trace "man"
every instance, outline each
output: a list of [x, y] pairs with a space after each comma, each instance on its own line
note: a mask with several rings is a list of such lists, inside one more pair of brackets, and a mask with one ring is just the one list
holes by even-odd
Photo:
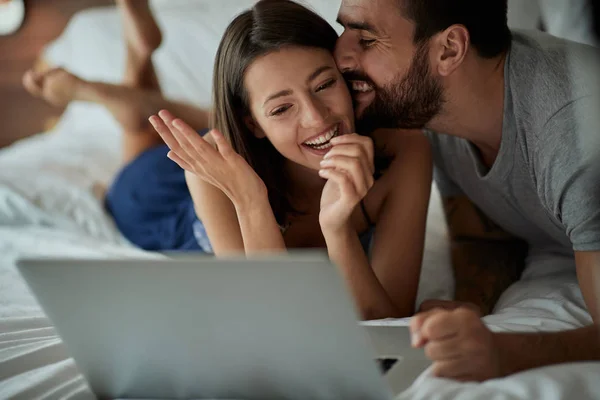
[[543, 34], [512, 33], [507, 26], [507, 0], [343, 0], [338, 19], [345, 29], [335, 54], [338, 65], [350, 82], [354, 93], [359, 126], [367, 130], [378, 128], [427, 128], [436, 164], [436, 180], [444, 201], [452, 241], [457, 300], [474, 303], [487, 315], [504, 290], [523, 273], [521, 280], [513, 285], [556, 283], [555, 276], [574, 286], [578, 282], [589, 313], [570, 330], [553, 333], [493, 333], [484, 325], [476, 309], [449, 304], [429, 303], [430, 310], [416, 316], [411, 323], [414, 346], [425, 348], [437, 376], [465, 380], [484, 380], [539, 366], [571, 361], [600, 360], [599, 328], [600, 314], [600, 171], [598, 148], [598, 81], [594, 79], [598, 67], [592, 47], [568, 42]]

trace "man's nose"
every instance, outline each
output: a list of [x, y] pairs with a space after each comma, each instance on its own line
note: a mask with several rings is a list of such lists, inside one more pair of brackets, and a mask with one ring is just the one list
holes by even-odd
[[346, 34], [342, 34], [338, 40], [334, 52], [334, 56], [338, 69], [343, 73], [347, 71], [352, 71], [358, 69], [358, 65], [357, 60], [358, 50], [354, 44], [348, 39], [350, 39]]

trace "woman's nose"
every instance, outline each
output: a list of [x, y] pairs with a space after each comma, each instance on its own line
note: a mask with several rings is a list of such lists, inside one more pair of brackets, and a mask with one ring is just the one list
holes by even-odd
[[324, 126], [326, 122], [330, 115], [330, 111], [326, 104], [318, 99], [312, 99], [307, 102], [305, 106], [304, 118], [304, 123], [305, 127], [310, 128], [316, 128]]

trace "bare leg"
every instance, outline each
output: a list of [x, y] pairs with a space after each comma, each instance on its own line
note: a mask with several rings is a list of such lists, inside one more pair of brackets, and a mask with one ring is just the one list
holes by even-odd
[[[85, 81], [62, 69], [53, 69], [42, 72], [28, 71], [23, 78], [24, 87], [33, 95], [42, 98], [56, 106], [63, 107], [73, 100], [92, 102], [104, 105], [124, 129], [123, 140], [123, 160], [128, 162], [134, 159], [147, 149], [160, 145], [162, 141], [148, 122], [148, 117], [162, 109], [169, 109], [172, 113], [185, 120], [196, 129], [208, 128], [209, 122], [208, 111], [183, 103], [168, 101], [162, 96], [151, 60], [152, 51], [160, 44], [160, 33], [149, 10], [146, 0], [116, 0], [123, 13], [128, 53], [126, 72], [123, 85], [116, 85]], [[142, 12], [136, 8], [143, 5]]]
[[130, 86], [135, 87], [159, 89], [159, 85], [158, 81], [151, 58], [155, 50], [160, 47], [162, 40], [162, 34], [159, 27], [152, 14], [148, 0], [115, 0], [121, 12], [127, 48], [127, 54], [126, 69], [124, 79], [124, 84]]
[[24, 77], [24, 85], [30, 93], [37, 97], [41, 97], [55, 106], [63, 107], [72, 101], [81, 101], [97, 103], [106, 107], [123, 128], [123, 157], [125, 162], [131, 161], [147, 149], [163, 143], [149, 123], [148, 118], [162, 109], [167, 109], [190, 124], [195, 129], [199, 130], [209, 127], [209, 111], [186, 103], [172, 101], [165, 99], [159, 91], [95, 82], [85, 81], [62, 69], [53, 69], [43, 73], [36, 73], [30, 70]]

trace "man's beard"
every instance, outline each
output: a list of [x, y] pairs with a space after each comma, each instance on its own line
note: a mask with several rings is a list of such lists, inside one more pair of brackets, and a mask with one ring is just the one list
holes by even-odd
[[[418, 46], [415, 55], [408, 72], [402, 79], [384, 87], [375, 89], [375, 99], [357, 118], [357, 132], [368, 133], [380, 128], [397, 129], [422, 129], [437, 115], [441, 112], [444, 102], [443, 90], [440, 83], [431, 75], [428, 60], [428, 46], [426, 42]], [[365, 80], [375, 87], [370, 79]], [[356, 72], [350, 75], [357, 76]]]

